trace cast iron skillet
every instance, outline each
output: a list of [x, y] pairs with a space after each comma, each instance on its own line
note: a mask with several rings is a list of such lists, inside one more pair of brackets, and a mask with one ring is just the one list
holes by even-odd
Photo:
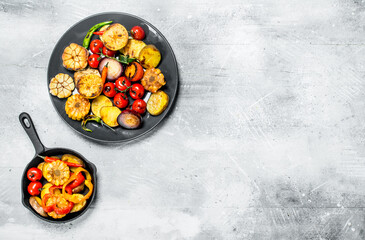
[[[97, 141], [106, 142], [120, 142], [129, 141], [139, 137], [147, 133], [157, 126], [167, 115], [171, 108], [176, 97], [178, 88], [178, 69], [176, 59], [172, 49], [169, 43], [159, 30], [151, 24], [143, 19], [136, 16], [125, 13], [110, 12], [93, 15], [84, 19], [77, 23], [64, 33], [55, 46], [49, 61], [47, 77], [47, 87], [52, 78], [59, 73], [64, 73], [73, 77], [74, 72], [70, 71], [63, 67], [63, 63], [61, 57], [64, 50], [70, 43], [75, 43], [82, 45], [83, 40], [90, 28], [98, 23], [111, 20], [115, 23], [119, 23], [124, 25], [128, 31], [134, 26], [138, 25], [145, 29], [146, 37], [143, 41], [147, 44], [153, 44], [158, 48], [161, 53], [162, 58], [158, 67], [165, 76], [166, 84], [160, 89], [166, 92], [169, 97], [169, 103], [167, 109], [161, 114], [157, 116], [152, 116], [147, 112], [143, 117], [143, 125], [138, 129], [130, 130], [120, 127], [116, 127], [114, 132], [107, 128], [93, 122], [86, 124], [93, 132], [88, 132], [83, 130], [79, 121], [72, 120], [67, 115], [65, 111], [65, 105], [66, 99], [60, 99], [50, 94], [50, 98], [54, 107], [63, 120], [73, 129], [84, 136]], [[97, 38], [94, 34], [93, 40]]]
[[[88, 210], [91, 204], [94, 199], [96, 191], [96, 173], [97, 171], [95, 165], [87, 160], [79, 153], [69, 149], [61, 148], [46, 148], [41, 142], [38, 136], [31, 118], [28, 114], [23, 112], [19, 115], [19, 119], [21, 124], [28, 135], [34, 146], [35, 150], [35, 155], [31, 161], [27, 165], [23, 173], [22, 178], [21, 186], [22, 194], [22, 201], [23, 205], [31, 211], [35, 215], [41, 219], [48, 222], [55, 223], [63, 223], [71, 221], [79, 217]], [[36, 167], [44, 160], [36, 155], [47, 156], [53, 156], [62, 155], [64, 154], [71, 154], [76, 156], [85, 162], [85, 169], [91, 174], [92, 178], [92, 182], [94, 186], [93, 193], [87, 201], [86, 207], [82, 210], [78, 212], [68, 214], [64, 217], [60, 219], [54, 219], [51, 217], [44, 217], [40, 215], [30, 206], [29, 199], [32, 196], [27, 192], [27, 187], [30, 182], [26, 175], [29, 168]], [[85, 192], [88, 190], [84, 190]], [[87, 189], [87, 187], [84, 188]]]

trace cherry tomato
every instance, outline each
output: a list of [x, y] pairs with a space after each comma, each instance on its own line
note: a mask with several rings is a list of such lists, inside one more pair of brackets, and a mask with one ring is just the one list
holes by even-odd
[[90, 51], [94, 53], [95, 54], [100, 53], [100, 49], [104, 47], [104, 46], [101, 40], [97, 39], [96, 39], [92, 41], [90, 45]]
[[97, 68], [98, 66], [100, 61], [98, 59], [100, 56], [97, 54], [93, 54], [89, 56], [88, 61], [89, 66], [93, 68]]
[[30, 168], [27, 173], [27, 176], [30, 181], [37, 181], [41, 179], [42, 177], [42, 171], [39, 169], [35, 167], [31, 168]]
[[107, 56], [111, 57], [115, 57], [114, 56], [116, 53], [116, 51], [113, 51], [108, 49], [104, 46], [102, 50], [102, 53]]
[[115, 81], [115, 84], [118, 90], [123, 91], [127, 89], [127, 88], [131, 86], [131, 82], [124, 76], [120, 77]]
[[114, 98], [114, 102], [115, 106], [117, 106], [119, 108], [124, 108], [128, 105], [129, 101], [127, 95], [124, 93], [117, 93]]
[[35, 182], [31, 182], [28, 186], [28, 190], [29, 194], [33, 196], [38, 195], [39, 195], [42, 188], [42, 184], [40, 182], [36, 181]]
[[131, 34], [134, 39], [139, 40], [143, 40], [145, 37], [145, 33], [142, 27], [138, 26], [134, 26], [131, 30]]
[[146, 111], [146, 107], [147, 105], [145, 101], [141, 99], [138, 99], [134, 101], [132, 105], [132, 109], [140, 114], [142, 114]]
[[141, 84], [137, 83], [135, 85], [134, 83], [130, 89], [130, 93], [129, 91], [130, 96], [134, 99], [139, 99], [143, 97], [144, 93], [144, 88]]
[[114, 83], [110, 82], [108, 82], [104, 84], [103, 91], [104, 95], [108, 97], [113, 97], [118, 93], [115, 91], [115, 87]]

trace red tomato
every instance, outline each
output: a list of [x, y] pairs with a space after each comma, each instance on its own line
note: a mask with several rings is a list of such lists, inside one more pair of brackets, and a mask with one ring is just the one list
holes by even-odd
[[104, 46], [101, 40], [97, 39], [96, 39], [92, 41], [90, 45], [90, 51], [94, 53], [95, 54], [99, 53], [101, 52], [100, 48], [101, 50]]
[[115, 106], [117, 106], [119, 108], [124, 108], [128, 105], [129, 101], [127, 95], [124, 93], [117, 93], [114, 98], [114, 102]]
[[110, 82], [108, 82], [104, 84], [103, 91], [104, 95], [108, 97], [114, 97], [117, 93], [115, 89], [115, 87], [114, 83]]
[[146, 103], [145, 101], [141, 99], [138, 99], [134, 101], [132, 105], [132, 109], [140, 114], [141, 114], [145, 113], [147, 104]]
[[134, 39], [139, 40], [143, 40], [145, 37], [145, 33], [142, 27], [138, 26], [134, 26], [131, 30], [131, 34]]
[[116, 53], [116, 51], [113, 51], [108, 49], [104, 46], [102, 50], [102, 53], [107, 56], [111, 57], [115, 57], [114, 56]]
[[88, 61], [89, 66], [93, 68], [97, 68], [98, 66], [100, 61], [98, 59], [100, 56], [97, 54], [93, 54], [89, 56]]
[[118, 90], [123, 91], [130, 87], [131, 86], [131, 82], [124, 76], [120, 77], [115, 81], [115, 84]]
[[36, 181], [37, 182], [31, 182], [28, 186], [28, 190], [29, 194], [33, 196], [38, 195], [39, 195], [42, 188], [42, 184], [40, 182]]
[[41, 179], [42, 177], [42, 171], [40, 169], [33, 167], [34, 168], [30, 168], [27, 173], [27, 176], [30, 181], [37, 181]]
[[133, 84], [132, 87], [131, 87], [129, 92], [130, 96], [134, 99], [139, 99], [143, 97], [144, 93], [144, 88], [141, 84], [137, 83], [135, 84]]

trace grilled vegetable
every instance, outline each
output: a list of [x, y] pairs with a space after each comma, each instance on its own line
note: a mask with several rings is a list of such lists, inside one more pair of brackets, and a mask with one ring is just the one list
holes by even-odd
[[118, 116], [121, 112], [121, 111], [118, 107], [112, 106], [110, 107], [105, 107], [101, 108], [100, 112], [101, 118], [105, 124], [106, 124], [111, 127], [115, 127], [119, 125], [118, 124], [117, 120]]
[[66, 47], [62, 55], [63, 65], [63, 66], [69, 70], [77, 71], [86, 68], [88, 63], [88, 53], [87, 49], [75, 43], [71, 43], [70, 45]]
[[42, 185], [43, 184], [37, 181], [33, 181], [35, 182], [30, 182], [30, 185], [29, 183], [27, 190], [28, 188], [28, 193], [33, 196], [38, 195], [41, 193]]
[[[84, 209], [86, 205], [86, 200], [82, 200], [84, 201], [80, 201], [79, 203], [75, 204], [74, 205], [71, 211], [69, 212], [71, 213], [80, 211]], [[78, 197], [78, 200], [82, 199], [84, 196], [81, 194], [74, 194], [77, 199]]]
[[58, 160], [48, 164], [44, 167], [43, 172], [43, 177], [49, 182], [55, 185], [62, 185], [69, 179], [70, 175], [70, 171], [68, 166], [62, 161]]
[[142, 27], [138, 26], [134, 26], [131, 30], [131, 34], [134, 39], [141, 40], [145, 38], [145, 33]]
[[93, 74], [89, 74], [91, 75], [86, 75], [82, 76], [77, 85], [77, 89], [80, 94], [81, 95], [86, 98], [91, 99], [98, 97], [102, 92], [104, 83], [101, 77], [97, 75]]
[[96, 69], [90, 68], [88, 68], [84, 70], [80, 70], [74, 73], [74, 77], [75, 85], [77, 85], [77, 84], [81, 78], [82, 76], [87, 75], [93, 74], [96, 75], [101, 76], [98, 70]]
[[[50, 183], [46, 183], [43, 187], [42, 191], [41, 192], [41, 198], [43, 199], [45, 195], [46, 194], [50, 193], [49, 189], [54, 185]], [[61, 193], [60, 189], [54, 189], [53, 192], [54, 196], [55, 195], [61, 194]]]
[[142, 41], [133, 39], [129, 39], [128, 43], [127, 44], [124, 48], [120, 50], [121, 53], [132, 58], [138, 58], [142, 49], [147, 45]]
[[133, 82], [138, 81], [143, 78], [144, 73], [143, 68], [140, 64], [136, 62], [133, 62], [127, 66], [125, 70], [125, 75], [128, 79], [129, 80]]
[[42, 171], [40, 169], [33, 167], [34, 168], [30, 168], [27, 172], [27, 176], [30, 181], [37, 181], [41, 179], [42, 177]]
[[103, 95], [100, 95], [92, 101], [91, 109], [93, 114], [99, 117], [101, 117], [100, 114], [100, 109], [105, 106], [113, 106], [113, 104], [111, 100], [107, 97]]
[[36, 197], [32, 196], [31, 198], [30, 196], [29, 202], [32, 208], [39, 214], [44, 217], [47, 217], [48, 215], [43, 209], [41, 205], [41, 199], [38, 197]]
[[91, 132], [93, 131], [87, 128], [86, 127], [86, 123], [90, 121], [94, 121], [98, 123], [101, 123], [103, 127], [104, 126], [108, 128], [113, 131], [115, 130], [109, 126], [105, 123], [104, 122], [101, 118], [95, 115], [89, 115], [85, 117], [82, 122], [81, 125], [83, 129], [83, 130]]
[[93, 54], [89, 56], [88, 59], [88, 63], [91, 68], [97, 68], [100, 62], [99, 57], [99, 55], [97, 54]]
[[147, 103], [147, 111], [152, 115], [158, 115], [162, 113], [167, 107], [169, 102], [169, 97], [166, 93], [161, 90], [156, 93], [153, 93], [150, 97]]
[[129, 101], [127, 95], [123, 92], [119, 92], [121, 93], [117, 93], [114, 97], [113, 101], [116, 107], [120, 108], [124, 108], [128, 106]]
[[65, 105], [65, 110], [68, 117], [74, 120], [80, 121], [81, 120], [89, 113], [90, 109], [90, 101], [79, 94], [75, 94], [68, 98]]
[[[63, 161], [67, 164], [74, 163], [72, 164], [77, 164], [82, 167], [86, 166], [85, 165], [83, 161], [79, 158], [73, 155], [69, 154], [64, 154], [61, 159]], [[73, 167], [69, 166], [70, 167], [70, 171], [73, 172], [77, 169], [77, 167]]]
[[144, 114], [146, 110], [146, 107], [147, 105], [145, 101], [141, 99], [137, 99], [133, 102], [132, 107], [132, 109], [135, 111], [140, 114]]
[[139, 62], [141, 63], [143, 67], [147, 69], [150, 68], [156, 68], [161, 60], [161, 55], [158, 49], [153, 45], [146, 45], [140, 52], [138, 58]]
[[66, 98], [70, 96], [72, 92], [75, 88], [75, 85], [73, 80], [69, 75], [61, 73], [60, 73], [55, 76], [55, 77], [51, 79], [49, 86], [50, 90], [50, 92], [53, 96], [57, 96], [59, 98]]
[[45, 162], [42, 162], [36, 167], [42, 171], [43, 169], [43, 165], [44, 167]]
[[141, 83], [145, 89], [153, 93], [156, 93], [162, 86], [166, 84], [165, 79], [164, 81], [164, 76], [158, 68], [151, 68], [146, 70], [143, 77], [141, 81]]
[[104, 32], [101, 39], [104, 44], [105, 47], [113, 51], [116, 51], [121, 49], [127, 44], [128, 40], [128, 33], [124, 26], [118, 23], [114, 23], [109, 26]]
[[142, 120], [141, 116], [136, 112], [134, 110], [126, 109], [119, 115], [117, 120], [119, 125], [127, 129], [135, 129], [141, 126]]
[[121, 63], [111, 58], [108, 58], [106, 57], [102, 59], [99, 65], [99, 70], [101, 73], [105, 65], [108, 64], [107, 79], [107, 80], [112, 81], [116, 80], [118, 78], [122, 75], [123, 71], [123, 67]]
[[104, 84], [103, 91], [104, 95], [108, 97], [114, 97], [116, 94], [117, 93], [115, 89], [115, 84], [112, 82], [108, 82]]
[[85, 186], [85, 185], [83, 182], [82, 184], [78, 186], [73, 189], [72, 188], [72, 193], [78, 193], [83, 191]]
[[104, 32], [110, 25], [108, 25], [110, 24], [106, 25], [100, 28], [98, 32], [101, 34], [98, 34], [101, 41], [102, 41], [102, 35]]
[[102, 22], [95, 25], [89, 30], [83, 41], [83, 46], [84, 48], [88, 48], [92, 37], [94, 32], [99, 28], [109, 24], [113, 22], [112, 21], [108, 21], [106, 22]]

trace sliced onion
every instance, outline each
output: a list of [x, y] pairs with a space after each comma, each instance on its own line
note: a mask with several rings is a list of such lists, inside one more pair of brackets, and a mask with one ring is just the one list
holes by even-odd
[[129, 109], [127, 109], [121, 112], [117, 119], [119, 125], [127, 129], [135, 129], [141, 126], [142, 122], [142, 118], [141, 117], [138, 113], [133, 110]]
[[112, 81], [114, 81], [121, 76], [123, 72], [123, 68], [122, 64], [115, 60], [106, 57], [102, 59], [99, 65], [99, 70], [101, 74], [105, 65], [108, 63], [108, 67], [107, 80]]

